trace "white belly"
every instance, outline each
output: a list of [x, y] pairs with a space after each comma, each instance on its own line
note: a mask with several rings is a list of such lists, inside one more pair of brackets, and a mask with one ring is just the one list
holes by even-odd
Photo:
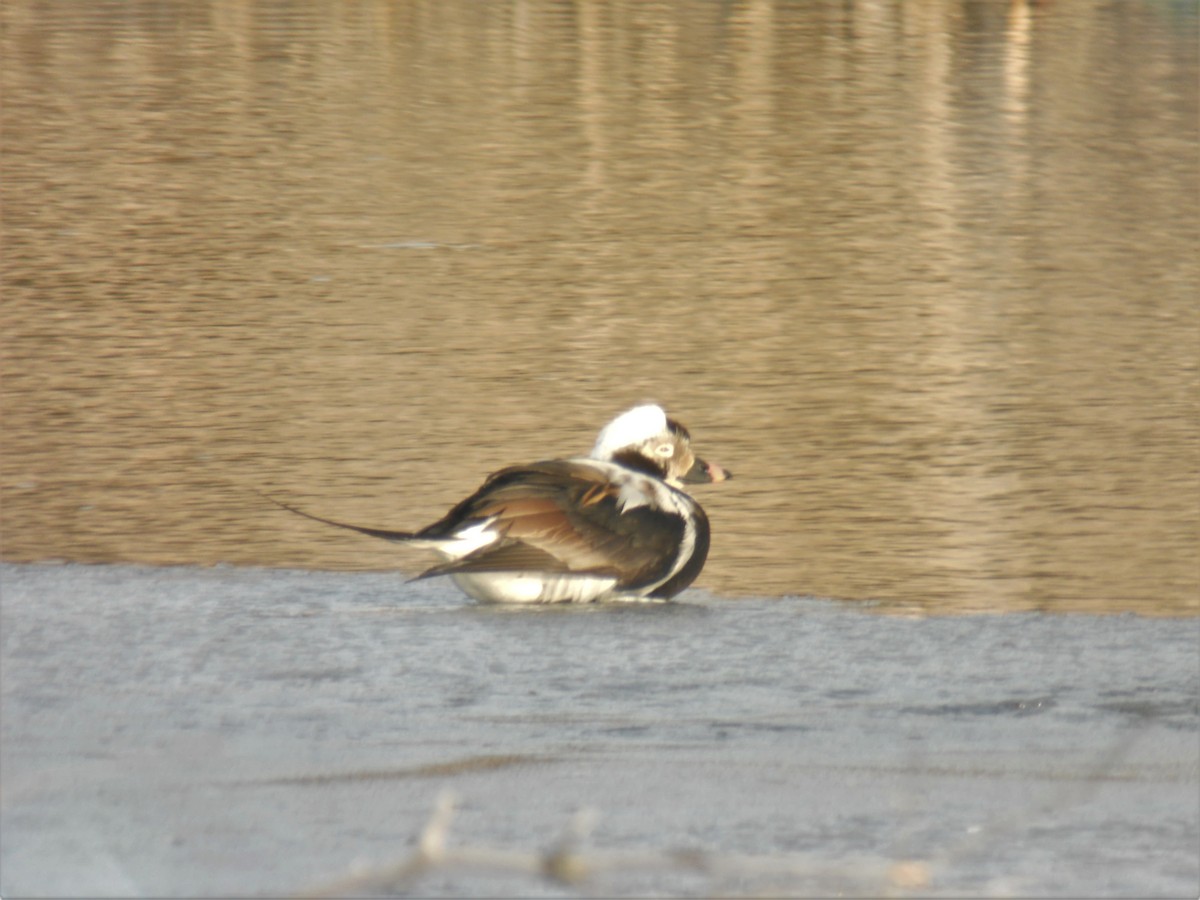
[[645, 599], [635, 595], [614, 593], [616, 578], [585, 575], [547, 575], [538, 573], [488, 572], [452, 573], [452, 578], [462, 591], [471, 597], [482, 602], [523, 603], [583, 603], [612, 600], [634, 600]]

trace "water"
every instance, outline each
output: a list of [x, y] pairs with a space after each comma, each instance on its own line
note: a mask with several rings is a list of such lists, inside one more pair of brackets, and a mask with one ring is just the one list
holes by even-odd
[[197, 3], [180, 10], [151, 3], [12, 3], [0, 10], [4, 89], [4, 453], [0, 457], [5, 559], [419, 570], [424, 560], [285, 518], [251, 491], [266, 488], [332, 517], [406, 529], [428, 523], [500, 465], [584, 451], [612, 414], [646, 398], [662, 401], [694, 430], [699, 450], [739, 473], [739, 482], [702, 494], [717, 536], [701, 586], [727, 596], [807, 594], [933, 610], [1056, 609], [1194, 614], [1199, 609], [1197, 437], [1197, 15], [1193, 4], [1072, 2], [465, 4]]
[[[925, 866], [932, 893], [1064, 896], [1194, 895], [1200, 885], [1200, 671], [1195, 660], [1200, 621], [1111, 616], [894, 617], [811, 598], [728, 601], [693, 590], [683, 603], [641, 606], [522, 609], [479, 606], [461, 597], [445, 579], [406, 585], [394, 575], [264, 570], [0, 565], [3, 594], [4, 894], [198, 896], [294, 893], [338, 882], [356, 862], [379, 866], [405, 857], [441, 789], [452, 787], [463, 804], [451, 830], [451, 845], [543, 850], [582, 806], [599, 814], [587, 851], [660, 853], [683, 847], [716, 855], [763, 854], [815, 866], [822, 875], [782, 881], [788, 892], [880, 895], [895, 861]], [[727, 883], [671, 868], [660, 872], [611, 872], [591, 887], [599, 893], [710, 892]], [[539, 881], [448, 871], [409, 886], [418, 896], [562, 891]]]

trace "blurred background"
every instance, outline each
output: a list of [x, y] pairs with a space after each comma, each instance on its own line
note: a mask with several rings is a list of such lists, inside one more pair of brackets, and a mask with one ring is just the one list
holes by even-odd
[[656, 399], [690, 427], [697, 451], [735, 471], [737, 480], [697, 491], [714, 525], [713, 551], [698, 586], [725, 596], [819, 595], [914, 612], [1029, 609], [1200, 613], [1200, 418], [1198, 414], [1198, 20], [1196, 3], [1000, 0], [563, 2], [5, 2], [0, 9], [3, 91], [2, 558], [421, 571], [425, 556], [281, 513], [253, 492], [260, 489], [322, 515], [384, 528], [426, 525], [503, 464], [587, 452], [600, 425], [631, 404]]

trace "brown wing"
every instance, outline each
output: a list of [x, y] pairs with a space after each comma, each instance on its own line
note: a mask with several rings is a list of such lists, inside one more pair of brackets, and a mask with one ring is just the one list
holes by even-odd
[[453, 533], [476, 522], [490, 520], [501, 536], [495, 543], [465, 557], [430, 569], [421, 577], [469, 571], [539, 571], [598, 574], [617, 577], [621, 586], [631, 588], [664, 578], [674, 562], [684, 530], [683, 518], [643, 505], [622, 511], [618, 505], [619, 486], [610, 482], [602, 470], [563, 459], [504, 469], [489, 478], [479, 491], [456, 506], [440, 521], [417, 533], [417, 538], [434, 539], [450, 537]]

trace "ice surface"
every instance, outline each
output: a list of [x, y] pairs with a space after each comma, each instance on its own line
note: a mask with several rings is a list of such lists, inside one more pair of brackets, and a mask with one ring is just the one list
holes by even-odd
[[[407, 584], [401, 576], [275, 570], [0, 564], [3, 655], [2, 895], [276, 895], [322, 888], [360, 867], [385, 866], [409, 855], [439, 791], [449, 786], [461, 799], [448, 844], [534, 851], [549, 847], [581, 806], [598, 813], [586, 847], [598, 854], [698, 850], [714, 862], [754, 855], [827, 870], [824, 875], [768, 883], [800, 895], [896, 891], [895, 861], [917, 860], [930, 879], [921, 894], [1196, 895], [1200, 889], [1200, 620], [1038, 614], [907, 619], [815, 599], [727, 600], [692, 591], [671, 605], [507, 609], [474, 604], [443, 579]], [[608, 893], [754, 892], [755, 884], [669, 867], [647, 873], [610, 872], [587, 889]], [[408, 886], [419, 895], [570, 894], [572, 889], [534, 878], [447, 869]]]

